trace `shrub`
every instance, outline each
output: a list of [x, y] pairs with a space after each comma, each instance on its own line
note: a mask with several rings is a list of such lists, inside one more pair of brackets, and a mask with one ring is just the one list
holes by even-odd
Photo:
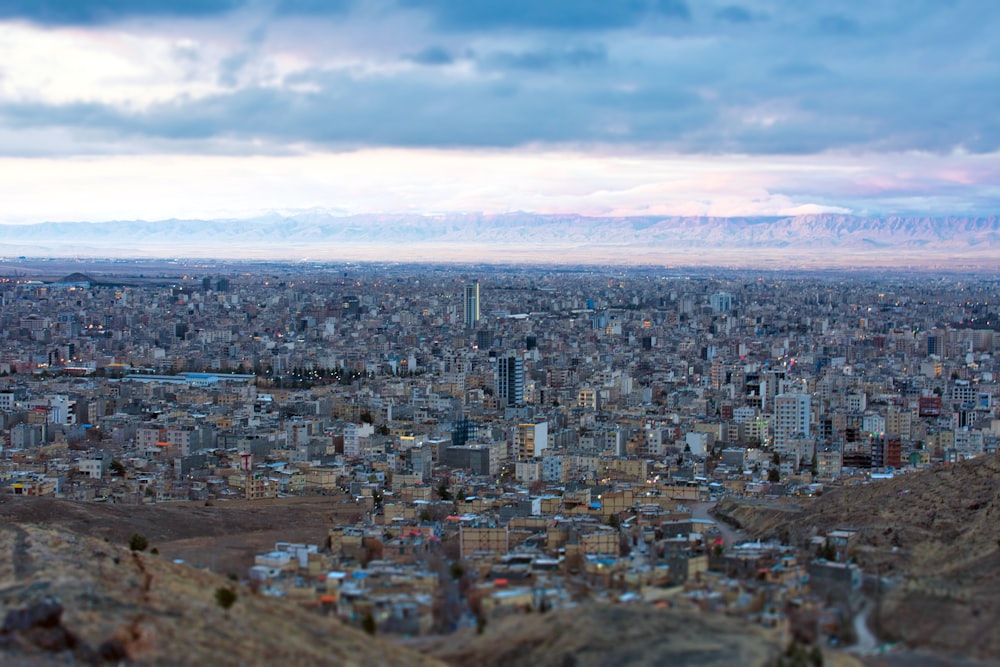
[[232, 588], [226, 587], [218, 587], [215, 592], [215, 599], [217, 604], [228, 613], [228, 611], [235, 603], [238, 597], [236, 592]]
[[133, 533], [129, 540], [129, 548], [133, 551], [145, 551], [147, 548], [149, 543], [146, 537], [137, 533]]

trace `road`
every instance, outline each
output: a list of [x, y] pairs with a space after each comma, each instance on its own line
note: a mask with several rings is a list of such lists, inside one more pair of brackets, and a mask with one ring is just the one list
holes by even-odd
[[868, 618], [871, 611], [871, 604], [867, 601], [865, 601], [855, 615], [853, 620], [853, 624], [857, 641], [849, 650], [853, 653], [864, 655], [870, 655], [875, 653], [879, 646], [879, 642], [871, 631], [868, 626]]
[[710, 510], [715, 506], [716, 502], [692, 502], [688, 501], [684, 503], [692, 512], [692, 518], [699, 519], [705, 519], [714, 521], [722, 536], [727, 547], [747, 541], [747, 536], [743, 532], [736, 529], [726, 523], [715, 518], [710, 515]]

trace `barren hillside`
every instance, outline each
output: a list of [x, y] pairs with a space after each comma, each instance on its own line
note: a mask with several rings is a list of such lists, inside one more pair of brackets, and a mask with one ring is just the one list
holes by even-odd
[[358, 507], [341, 496], [291, 498], [249, 502], [240, 500], [213, 503], [168, 503], [137, 506], [74, 502], [49, 498], [34, 498], [3, 496], [0, 500], [0, 521], [25, 525], [50, 526], [106, 540], [111, 544], [124, 545], [133, 533], [140, 533], [167, 559], [180, 558], [195, 566], [210, 567], [216, 572], [244, 576], [256, 554], [271, 550], [277, 540], [322, 544], [331, 525], [353, 521], [358, 513]]
[[940, 649], [992, 659], [1000, 659], [1000, 635], [992, 631], [1000, 617], [1000, 457], [989, 456], [871, 484], [833, 490], [818, 499], [787, 504], [729, 501], [718, 506], [718, 513], [737, 521], [753, 536], [782, 538], [801, 543], [810, 537], [840, 527], [860, 530], [850, 555], [868, 571], [890, 577], [895, 582], [891, 590], [882, 594], [880, 622], [886, 637], [905, 640], [911, 646]]
[[642, 606], [593, 604], [544, 614], [513, 615], [490, 624], [481, 636], [471, 629], [439, 639], [424, 650], [456, 667], [508, 667], [523, 666], [544, 667], [586, 667], [664, 664], [699, 666], [747, 665], [770, 665], [784, 649], [777, 639], [760, 628], [721, 615], [686, 612]]
[[[144, 665], [376, 665], [431, 665], [435, 661], [368, 636], [281, 600], [261, 597], [215, 574], [64, 530], [6, 523], [0, 526], [0, 611], [8, 617], [0, 637], [0, 662], [19, 664], [79, 664], [128, 661]], [[216, 590], [232, 586], [237, 600], [228, 611], [217, 603]], [[46, 605], [61, 605], [62, 615], [46, 613]]]

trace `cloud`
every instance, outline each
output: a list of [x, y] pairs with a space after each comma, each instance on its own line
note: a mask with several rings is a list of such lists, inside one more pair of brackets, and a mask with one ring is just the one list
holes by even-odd
[[[1000, 107], [1000, 87], [976, 87], [977, 73], [966, 73], [968, 79], [931, 71], [916, 81], [888, 75], [896, 70], [891, 60], [860, 81], [852, 71], [833, 73], [824, 62], [776, 60], [772, 68], [717, 66], [709, 56], [690, 66], [679, 58], [623, 67], [623, 56], [594, 46], [488, 52], [476, 57], [480, 69], [447, 72], [441, 68], [401, 69], [349, 65], [298, 70], [278, 79], [235, 85], [256, 56], [239, 51], [234, 60], [224, 61], [227, 89], [211, 90], [135, 107], [100, 101], [12, 101], [0, 106], [0, 124], [18, 128], [61, 128], [105, 135], [111, 143], [150, 140], [250, 141], [266, 154], [283, 145], [321, 146], [336, 150], [358, 146], [505, 147], [541, 144], [569, 145], [606, 142], [688, 153], [810, 154], [836, 149], [949, 152], [959, 148], [976, 154], [1000, 150], [1000, 128], [992, 111]], [[459, 64], [444, 46], [415, 52], [408, 60], [425, 65]]]
[[508, 28], [552, 29], [561, 30], [589, 30], [621, 28], [635, 25], [649, 18], [664, 18], [686, 21], [690, 19], [690, 11], [684, 0], [574, 0], [478, 0], [474, 2], [467, 0], [400, 0], [401, 6], [426, 11], [441, 25], [450, 29], [471, 30], [490, 30]]
[[223, 58], [219, 64], [219, 83], [226, 87], [234, 87], [238, 85], [240, 77], [249, 64], [259, 57], [266, 38], [266, 29], [262, 26], [257, 26], [249, 35], [245, 43], [245, 47]]
[[94, 25], [107, 23], [130, 17], [206, 17], [226, 13], [242, 5], [242, 0], [171, 0], [167, 2], [160, 0], [6, 0], [0, 4], [0, 19], [19, 19], [41, 24], [64, 25]]
[[715, 13], [715, 17], [721, 20], [736, 24], [744, 24], [753, 22], [756, 17], [750, 10], [744, 7], [736, 5], [730, 5], [719, 9]]
[[591, 67], [607, 63], [608, 57], [606, 49], [601, 45], [595, 46], [574, 46], [561, 49], [548, 49], [516, 52], [500, 52], [489, 55], [481, 59], [482, 64], [488, 69], [492, 68], [543, 71], [565, 68]]
[[815, 77], [824, 77], [832, 74], [831, 70], [823, 64], [804, 60], [791, 60], [772, 68], [771, 71], [775, 76], [793, 78], [797, 79]]
[[857, 34], [860, 30], [860, 26], [858, 22], [852, 18], [841, 15], [827, 15], [819, 18], [817, 22], [817, 27], [822, 34], [833, 36], [845, 36]]
[[[687, 154], [809, 154], [835, 150], [993, 153], [1000, 145], [995, 109], [1000, 107], [1000, 50], [992, 36], [1000, 26], [1000, 12], [926, 1], [855, 4], [835, 15], [827, 8], [783, 0], [687, 4], [646, 0], [483, 0], [354, 0], [341, 2], [258, 0], [236, 2], [180, 3], [172, 16], [160, 17], [153, 3], [109, 2], [73, 4], [82, 15], [147, 16], [147, 21], [72, 29], [6, 25], [0, 35], [0, 130], [52, 131], [54, 139], [45, 150], [131, 152], [136, 142], [189, 150], [192, 141], [202, 141], [204, 152], [270, 153], [311, 147], [332, 150], [369, 146], [511, 147], [531, 145], [579, 146], [602, 143]], [[26, 146], [17, 142], [0, 148], [10, 154]], [[176, 21], [184, 11], [200, 20]]]
[[448, 65], [454, 63], [454, 58], [450, 52], [441, 46], [429, 46], [416, 53], [406, 57], [418, 64], [433, 66]]
[[346, 13], [354, 9], [360, 4], [359, 0], [277, 0], [274, 7], [276, 14], [326, 15]]
[[[4, 201], [3, 221], [146, 219], [249, 216], [276, 209], [318, 207], [339, 209], [347, 213], [505, 212], [519, 210], [541, 213], [631, 216], [638, 215], [782, 215], [806, 211], [843, 211], [925, 215], [954, 213], [995, 215], [1000, 196], [996, 185], [998, 155], [941, 157], [925, 154], [831, 154], [760, 159], [743, 156], [684, 156], [616, 151], [606, 147], [598, 151], [371, 149], [339, 153], [309, 153], [264, 157], [151, 155], [91, 157], [86, 159], [0, 158], [0, 200]], [[867, 188], [869, 183], [880, 183], [880, 191]]]

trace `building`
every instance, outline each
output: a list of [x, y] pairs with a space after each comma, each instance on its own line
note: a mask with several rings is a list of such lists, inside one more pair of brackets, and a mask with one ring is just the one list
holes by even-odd
[[710, 296], [710, 305], [714, 313], [721, 313], [729, 311], [732, 309], [732, 295], [727, 292], [718, 292]]
[[474, 328], [480, 319], [480, 293], [478, 279], [477, 281], [465, 285], [464, 294], [464, 323], [467, 328]]
[[496, 393], [498, 401], [501, 406], [516, 406], [524, 404], [524, 361], [514, 353], [510, 353], [498, 359], [496, 369]]
[[538, 423], [522, 423], [518, 425], [515, 438], [515, 448], [519, 459], [532, 458], [540, 456], [547, 447], [548, 443], [548, 422], [540, 422]]
[[790, 446], [793, 439], [806, 437], [810, 436], [810, 398], [809, 394], [783, 393], [775, 396], [774, 443], [775, 450], [782, 454]]
[[490, 448], [476, 445], [448, 446], [445, 451], [444, 462], [448, 467], [460, 468], [469, 470], [475, 475], [487, 475], [491, 474]]
[[479, 350], [487, 350], [493, 345], [493, 332], [487, 329], [481, 329], [476, 332], [476, 345]]

